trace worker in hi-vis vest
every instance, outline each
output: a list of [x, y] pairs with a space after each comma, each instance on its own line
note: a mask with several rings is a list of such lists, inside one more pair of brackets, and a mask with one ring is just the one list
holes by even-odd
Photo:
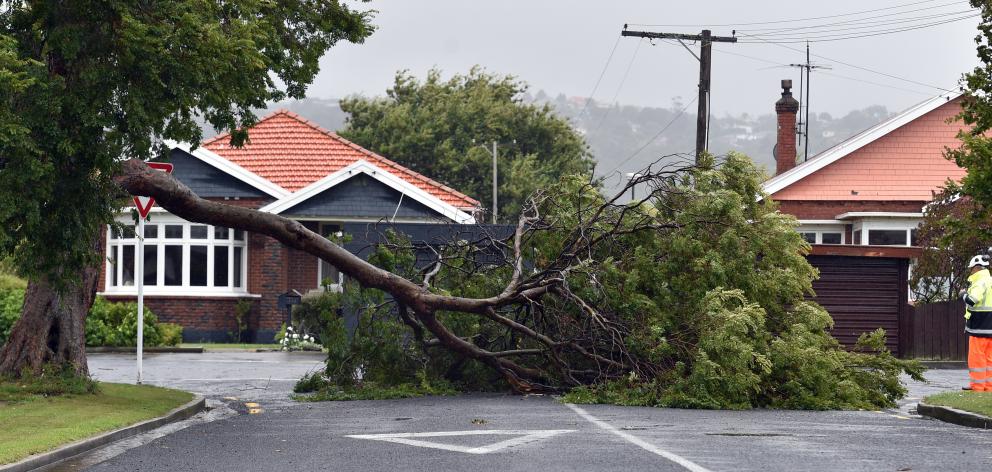
[[989, 257], [985, 255], [977, 255], [971, 259], [968, 266], [970, 271], [968, 279], [968, 288], [960, 292], [966, 306], [965, 321], [965, 330], [969, 337], [968, 365], [969, 369], [970, 385], [964, 389], [976, 391], [992, 391], [992, 276], [989, 271]]

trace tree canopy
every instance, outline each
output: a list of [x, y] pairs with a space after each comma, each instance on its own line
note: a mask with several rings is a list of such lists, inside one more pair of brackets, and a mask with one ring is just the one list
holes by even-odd
[[399, 72], [385, 98], [352, 97], [341, 101], [341, 108], [351, 114], [341, 135], [359, 144], [480, 200], [485, 208], [492, 207], [492, 169], [491, 142], [498, 142], [498, 214], [503, 216], [502, 220], [514, 220], [526, 198], [536, 189], [548, 187], [564, 176], [575, 174], [590, 175], [594, 164], [583, 138], [566, 120], [557, 116], [549, 105], [538, 105], [524, 102], [523, 95], [528, 86], [512, 76], [503, 76], [487, 72], [477, 66], [464, 75], [456, 75], [445, 81], [440, 70], [432, 69], [422, 81], [405, 71]]
[[[342, 40], [360, 42], [372, 32], [371, 12], [357, 11], [336, 0], [292, 0], [276, 2], [249, 0], [214, 2], [179, 0], [166, 2], [92, 1], [1, 2], [0, 7], [0, 200], [0, 256], [12, 254], [23, 274], [46, 275], [59, 268], [68, 277], [98, 257], [87, 245], [122, 206], [122, 193], [112, 180], [122, 157], [151, 158], [159, 155], [164, 138], [197, 143], [201, 140], [200, 117], [218, 129], [239, 129], [256, 121], [252, 110], [286, 97], [301, 97], [318, 70], [318, 59], [333, 45]], [[246, 139], [243, 130], [232, 134], [236, 143]]]

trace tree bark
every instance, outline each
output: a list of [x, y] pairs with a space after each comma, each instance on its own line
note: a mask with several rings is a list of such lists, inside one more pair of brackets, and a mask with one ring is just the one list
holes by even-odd
[[[24, 375], [39, 375], [46, 364], [58, 369], [69, 369], [78, 375], [88, 375], [85, 347], [85, 320], [94, 299], [100, 273], [99, 266], [85, 268], [77, 281], [60, 288], [44, 278], [31, 280], [26, 291], [20, 317], [14, 326], [7, 342], [0, 351], [0, 376], [20, 377]], [[95, 250], [100, 250], [99, 240], [90, 246]]]

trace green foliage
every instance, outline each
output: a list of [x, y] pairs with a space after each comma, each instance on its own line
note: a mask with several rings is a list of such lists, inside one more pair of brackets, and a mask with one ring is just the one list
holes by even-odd
[[405, 71], [399, 72], [386, 98], [353, 97], [341, 101], [341, 109], [350, 114], [343, 136], [415, 170], [445, 183], [480, 200], [487, 208], [492, 202], [492, 167], [491, 142], [499, 142], [498, 190], [499, 214], [505, 220], [515, 219], [525, 199], [536, 189], [548, 187], [564, 176], [572, 174], [589, 175], [594, 164], [583, 139], [566, 120], [557, 116], [549, 106], [524, 103], [522, 96], [527, 90], [527, 85], [513, 77], [489, 73], [477, 66], [464, 75], [456, 75], [445, 81], [440, 70], [433, 69], [422, 82]]
[[234, 343], [242, 341], [248, 325], [248, 319], [251, 311], [254, 304], [252, 300], [246, 299], [237, 300], [234, 311], [231, 315], [231, 320], [234, 325], [234, 330], [228, 333]]
[[[297, 394], [292, 397], [300, 401], [343, 401], [366, 400], [381, 400], [411, 398], [425, 396], [453, 395], [457, 393], [455, 389], [444, 386], [413, 384], [404, 384], [389, 386], [381, 386], [374, 383], [366, 383], [359, 386], [342, 387], [334, 384], [327, 384], [321, 381], [309, 381], [303, 385], [307, 388], [313, 387], [318, 389], [301, 391], [294, 389]], [[306, 376], [301, 382], [307, 381]]]
[[22, 306], [25, 292], [25, 288], [9, 287], [0, 287], [0, 345], [4, 344], [9, 336], [12, 328], [20, 316]]
[[157, 331], [159, 332], [161, 340], [160, 345], [163, 346], [179, 346], [182, 342], [182, 336], [183, 328], [181, 325], [174, 323], [157, 323]]
[[979, 34], [975, 39], [979, 64], [970, 72], [963, 75], [962, 84], [965, 94], [960, 118], [972, 129], [958, 133], [963, 145], [958, 149], [948, 149], [947, 156], [969, 172], [962, 180], [960, 190], [974, 199], [984, 211], [983, 215], [987, 221], [989, 216], [987, 209], [992, 207], [992, 140], [987, 135], [992, 126], [992, 2], [985, 0], [970, 0], [971, 6], [980, 9], [981, 20], [978, 26]]
[[247, 137], [243, 127], [256, 121], [253, 110], [284, 98], [301, 98], [317, 73], [319, 58], [338, 41], [362, 42], [372, 31], [371, 12], [356, 10], [342, 2], [236, 0], [224, 2], [179, 0], [167, 2], [83, 2], [63, 4], [48, 2], [18, 2], [6, 4], [0, 19], [0, 182], [0, 256], [12, 255], [20, 273], [26, 276], [55, 275], [57, 280], [73, 279], [82, 267], [100, 261], [92, 243], [125, 201], [114, 181], [122, 156], [145, 159], [165, 156], [164, 139], [196, 143], [201, 140], [201, 118], [217, 129], [232, 130], [232, 144], [241, 145]]
[[[137, 306], [136, 302], [117, 303], [108, 301], [101, 297], [97, 297], [92, 306], [86, 321], [86, 345], [91, 346], [137, 346]], [[149, 347], [162, 345], [162, 334], [160, 333], [156, 315], [146, 306], [144, 310], [143, 322], [143, 333], [144, 345]]]
[[962, 196], [960, 186], [953, 182], [948, 182], [943, 190], [927, 207], [923, 222], [918, 231], [918, 245], [923, 248], [923, 253], [915, 265], [910, 283], [918, 302], [933, 302], [957, 299], [959, 290], [966, 287], [969, 273], [967, 263], [974, 255], [987, 253], [992, 239], [992, 220], [986, 208], [970, 196]]

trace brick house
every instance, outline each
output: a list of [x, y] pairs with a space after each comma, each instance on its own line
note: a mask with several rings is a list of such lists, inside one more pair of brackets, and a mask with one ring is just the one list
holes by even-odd
[[[326, 236], [343, 231], [358, 232], [371, 224], [385, 221], [405, 227], [409, 232], [429, 232], [429, 228], [473, 224], [480, 209], [479, 202], [453, 189], [365, 149], [290, 112], [280, 110], [264, 118], [248, 130], [249, 143], [241, 148], [230, 147], [227, 133], [209, 139], [196, 148], [173, 142], [170, 160], [174, 166], [173, 175], [202, 198], [278, 214], [301, 222], [308, 228]], [[146, 304], [162, 321], [183, 324], [185, 341], [228, 341], [234, 325], [235, 306], [241, 299], [250, 301], [249, 340], [270, 341], [287, 316], [277, 308], [278, 295], [294, 289], [303, 294], [323, 286], [343, 283], [342, 275], [331, 265], [311, 255], [287, 247], [267, 236], [188, 222], [155, 207], [144, 227], [144, 274], [135, 274], [135, 235], [117, 235], [108, 229], [106, 240], [107, 257], [98, 293], [111, 300], [133, 300], [136, 296], [135, 277], [143, 276]], [[129, 215], [121, 215], [120, 222], [134, 223]]]
[[957, 135], [964, 125], [952, 119], [961, 111], [960, 93], [947, 93], [927, 100], [800, 163], [796, 162], [796, 115], [800, 106], [791, 93], [791, 81], [783, 81], [782, 97], [775, 104], [778, 121], [775, 176], [764, 183], [764, 191], [779, 204], [780, 211], [796, 216], [800, 224], [798, 229], [812, 246], [809, 261], [821, 271], [821, 278], [814, 285], [818, 300], [836, 320], [834, 334], [844, 343], [851, 344], [862, 333], [882, 326], [888, 332], [890, 348], [895, 352], [901, 352], [906, 339], [899, 336], [908, 315], [910, 294], [907, 282], [913, 260], [922, 253], [915, 240], [916, 230], [922, 221], [924, 208], [948, 179], [959, 180], [966, 172], [944, 157], [944, 149], [960, 147]]

